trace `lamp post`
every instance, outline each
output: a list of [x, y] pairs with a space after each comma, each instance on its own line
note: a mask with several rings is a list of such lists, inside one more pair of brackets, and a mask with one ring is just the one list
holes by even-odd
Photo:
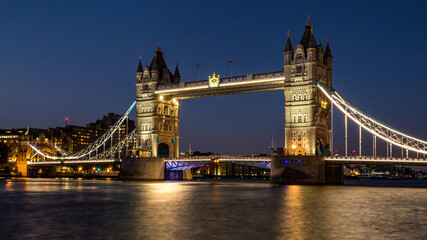
[[292, 145], [293, 153], [294, 156], [295, 154], [296, 145]]

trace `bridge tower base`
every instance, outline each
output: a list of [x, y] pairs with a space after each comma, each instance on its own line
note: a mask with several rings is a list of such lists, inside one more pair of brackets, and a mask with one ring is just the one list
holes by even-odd
[[326, 163], [325, 166], [325, 183], [328, 184], [343, 184], [344, 182], [344, 165], [342, 164], [336, 164]]
[[270, 183], [275, 184], [338, 184], [343, 183], [343, 166], [336, 164], [331, 165], [324, 162], [324, 158], [315, 156], [273, 156], [271, 160], [271, 164]]
[[187, 170], [174, 171], [170, 171], [166, 173], [166, 179], [169, 180], [192, 180], [192, 174], [191, 169], [185, 169]]
[[122, 161], [121, 166], [121, 170], [119, 175], [119, 179], [124, 180], [165, 180], [165, 162], [164, 158], [147, 158], [139, 157], [137, 158], [133, 157], [131, 158], [127, 158]]

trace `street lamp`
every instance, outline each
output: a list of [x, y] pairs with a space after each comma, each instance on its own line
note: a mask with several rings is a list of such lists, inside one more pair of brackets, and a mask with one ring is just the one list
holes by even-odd
[[293, 145], [291, 146], [293, 150], [293, 155], [295, 155], [295, 153], [296, 145]]

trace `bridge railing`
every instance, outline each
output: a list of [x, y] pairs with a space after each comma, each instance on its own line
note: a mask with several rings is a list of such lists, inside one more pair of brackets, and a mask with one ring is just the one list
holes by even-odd
[[[284, 72], [280, 71], [281, 72], [276, 72], [257, 74], [251, 74], [226, 78], [221, 78], [219, 84], [219, 85], [227, 83], [232, 83], [250, 81], [254, 80], [267, 79], [272, 79], [284, 77]], [[203, 81], [189, 82], [184, 82], [177, 84], [170, 84], [160, 85], [157, 87], [157, 91], [176, 89], [185, 88], [199, 87], [204, 86], [208, 86], [210, 81], [206, 80], [201, 80]]]
[[225, 156], [217, 155], [213, 155], [211, 156], [202, 156], [186, 157], [168, 158], [164, 160], [167, 161], [185, 161], [204, 160], [218, 160], [222, 161], [227, 160], [243, 160], [262, 161], [268, 161], [272, 160], [270, 156], [262, 157], [240, 156]]

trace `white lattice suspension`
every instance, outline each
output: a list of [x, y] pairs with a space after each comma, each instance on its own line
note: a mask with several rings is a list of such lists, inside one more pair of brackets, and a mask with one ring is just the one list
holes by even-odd
[[63, 155], [61, 156], [66, 156], [70, 155], [70, 153], [59, 147], [55, 144], [54, 143], [54, 147], [56, 150], [57, 151], [61, 154]]
[[375, 136], [380, 138], [391, 144], [401, 147], [407, 150], [412, 151], [423, 154], [427, 154], [427, 142], [410, 136], [402, 133], [394, 129], [389, 127], [384, 124], [373, 118], [368, 116], [361, 111], [354, 107], [347, 101], [342, 97], [335, 91], [331, 92], [324, 87], [321, 83], [317, 82], [317, 85], [319, 88], [325, 95], [338, 109], [355, 122], [355, 123], [374, 135]]
[[135, 101], [114, 125], [106, 132], [99, 138], [91, 144], [85, 148], [73, 154], [66, 156], [60, 156], [49, 153], [43, 150], [32, 144], [30, 144], [31, 148], [38, 153], [43, 156], [49, 159], [55, 159], [53, 160], [64, 159], [76, 159], [84, 157], [90, 154], [95, 151], [104, 144], [108, 139], [112, 138], [113, 134], [118, 130], [130, 113], [136, 104], [136, 101]]
[[136, 129], [135, 129], [124, 138], [117, 143], [112, 147], [101, 153], [96, 156], [95, 155], [95, 159], [100, 159], [109, 157], [113, 155], [126, 146], [136, 137]]

